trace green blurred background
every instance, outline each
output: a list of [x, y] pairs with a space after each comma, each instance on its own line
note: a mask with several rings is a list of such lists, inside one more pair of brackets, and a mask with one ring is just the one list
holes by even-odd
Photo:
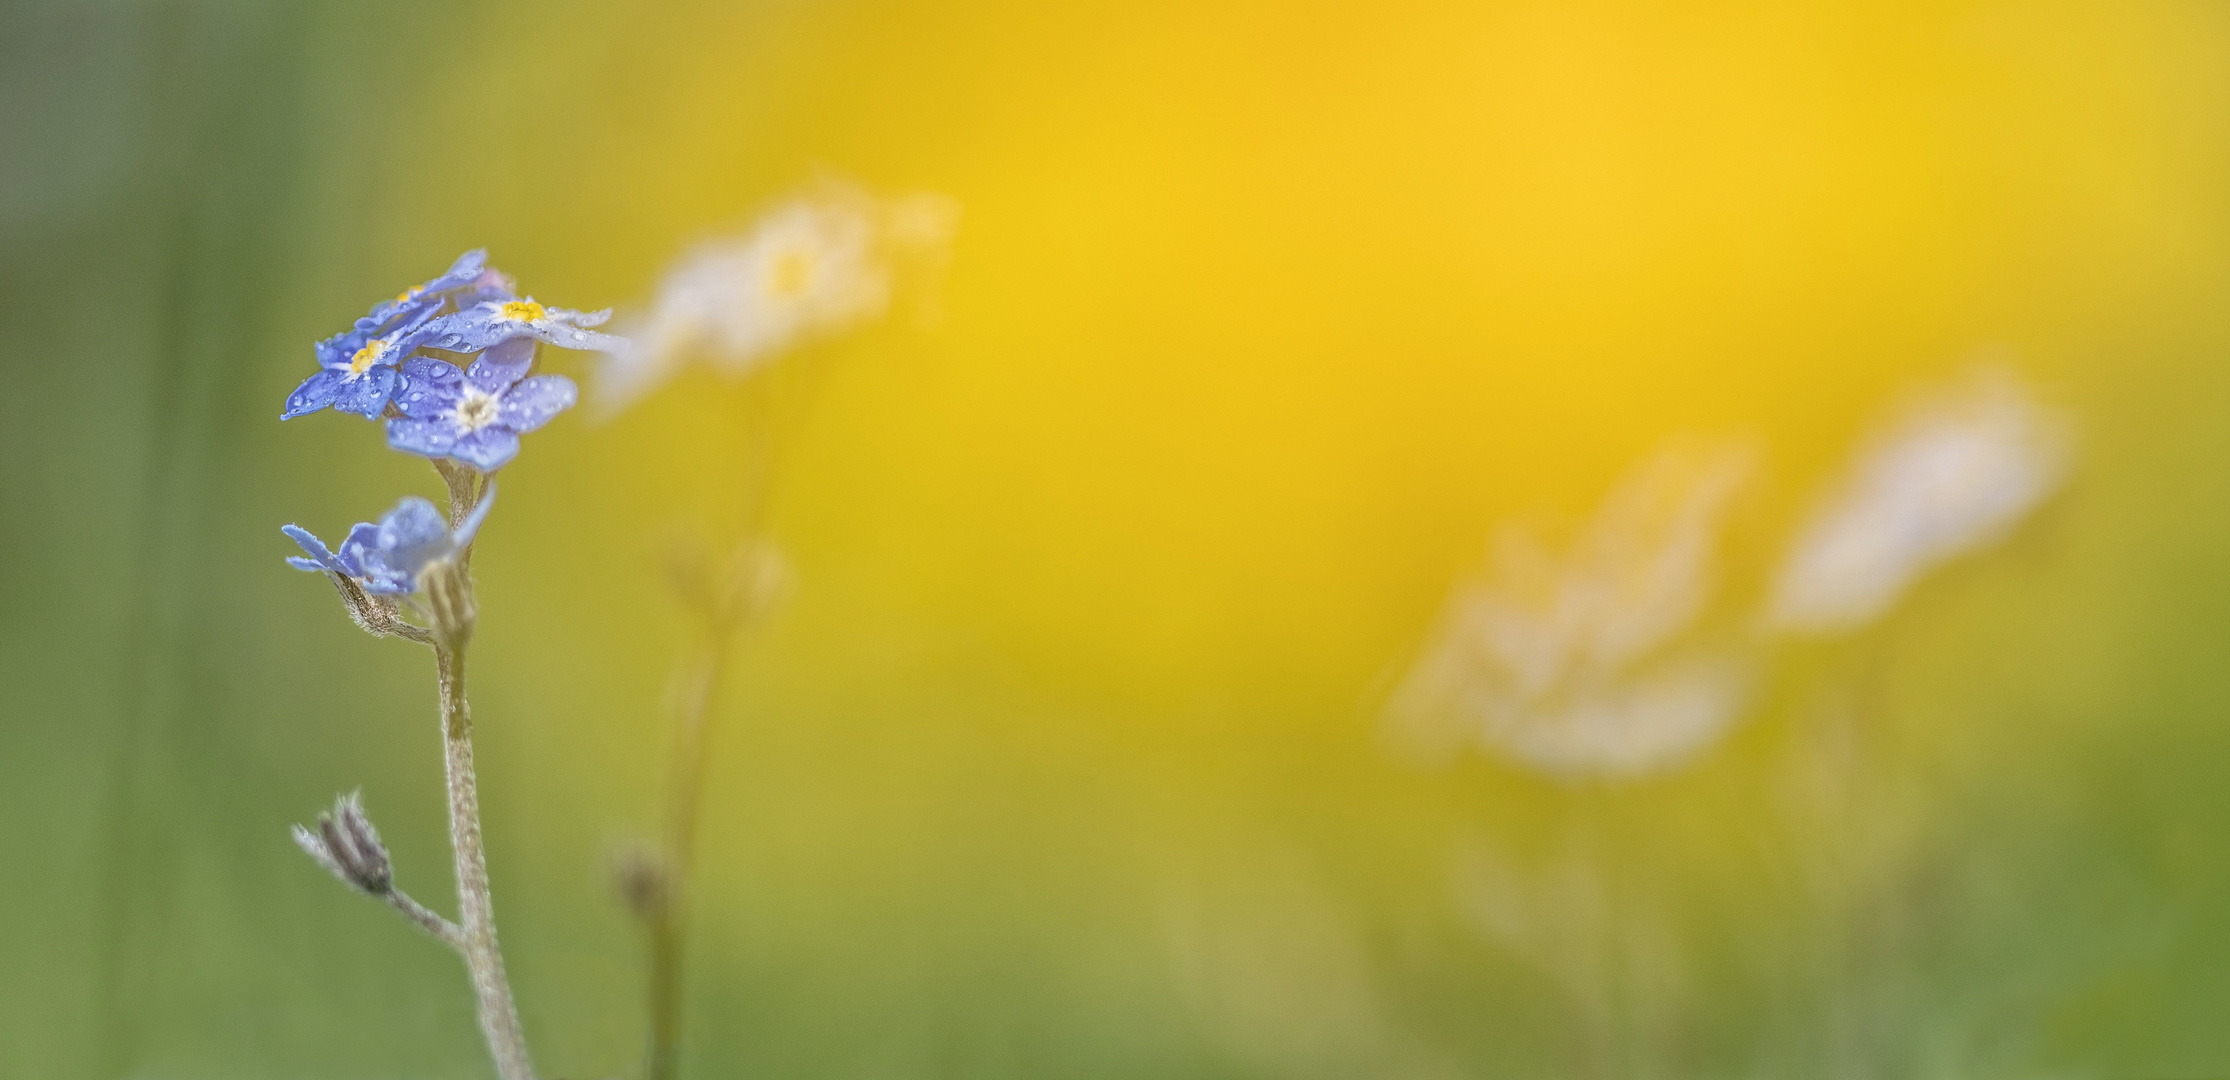
[[[738, 386], [696, 374], [607, 425], [571, 415], [530, 440], [481, 542], [475, 708], [497, 908], [528, 1031], [550, 1076], [633, 1076], [641, 1040], [639, 943], [603, 877], [610, 846], [654, 824], [666, 676], [691, 639], [653, 568], [663, 538], [733, 531], [765, 422], [781, 452], [768, 515], [798, 588], [739, 658], [713, 743], [686, 1074], [709, 1077], [2202, 1077], [2230, 1075], [2230, 571], [2230, 11], [2190, 2], [1693, 3], [639, 3], [16, 2], [0, 13], [0, 839], [0, 1075], [32, 1077], [488, 1076], [456, 961], [307, 864], [285, 828], [359, 784], [414, 893], [450, 905], [429, 661], [349, 627], [325, 585], [285, 568], [287, 521], [330, 535], [436, 480], [350, 418], [275, 419], [316, 338], [474, 245], [552, 303], [640, 305], [675, 254], [824, 172], [957, 198], [963, 214], [946, 273], [893, 315]], [[1386, 749], [1383, 699], [1502, 520], [1586, 514], [1635, 460], [1680, 432], [1746, 432], [1764, 451], [1729, 557], [1753, 581], [1809, 496], [1908, 388], [1954, 377], [1995, 348], [2076, 434], [2067, 484], [2002, 545], [1929, 576], [1889, 617], [1856, 634], [1774, 650], [1738, 727], [1688, 767], [1634, 783], [1558, 782], [1481, 752], [1425, 769]], [[1481, 893], [1522, 897], [1523, 919], [1480, 914]], [[1840, 717], [1837, 756], [1818, 753], [1819, 716]]]

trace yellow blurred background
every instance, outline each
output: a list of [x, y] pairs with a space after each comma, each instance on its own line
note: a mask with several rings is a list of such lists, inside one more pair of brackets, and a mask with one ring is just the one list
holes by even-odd
[[[333, 793], [361, 785], [410, 889], [449, 906], [432, 684], [423, 655], [350, 628], [323, 584], [285, 569], [287, 521], [330, 535], [437, 481], [350, 417], [275, 420], [316, 339], [474, 245], [548, 303], [640, 308], [676, 255], [825, 174], [958, 201], [948, 261], [875, 321], [736, 382], [697, 369], [607, 424], [577, 410], [529, 439], [479, 544], [475, 706], [497, 907], [527, 1029], [550, 1076], [633, 1075], [642, 1035], [640, 946], [603, 876], [611, 846], [654, 825], [668, 671], [692, 640], [654, 565], [669, 536], [731, 537], [766, 464], [768, 527], [795, 570], [795, 593], [741, 649], [712, 742], [686, 1075], [820, 1077], [2196, 1077], [2230, 1070], [2230, 736], [2225, 733], [2230, 467], [2230, 12], [2192, 2], [1109, 4], [890, 3], [297, 5], [241, 2], [22, 5], [0, 47], [0, 305], [7, 317], [0, 481], [0, 1074], [43, 1077], [478, 1076], [487, 1072], [455, 961], [317, 872], [285, 837]], [[1387, 738], [1386, 700], [1506, 522], [1568, 536], [1647, 455], [1680, 438], [1741, 439], [1757, 456], [1725, 530], [1727, 607], [1752, 605], [1803, 511], [1902, 400], [1986, 365], [2012, 373], [2072, 433], [2066, 482], [1999, 544], [1931, 574], [1868, 628], [1761, 649], [1740, 717], [1690, 762], [1639, 779], [1559, 778], [1479, 747], [1420, 763]]]

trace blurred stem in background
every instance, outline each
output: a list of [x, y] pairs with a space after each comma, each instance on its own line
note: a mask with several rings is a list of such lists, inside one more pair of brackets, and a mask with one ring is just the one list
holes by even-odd
[[735, 644], [779, 592], [784, 572], [779, 558], [754, 527], [732, 551], [725, 564], [715, 571], [697, 548], [677, 544], [668, 557], [669, 576], [676, 591], [702, 619], [702, 643], [676, 670], [665, 820], [656, 852], [626, 855], [618, 868], [619, 884], [630, 908], [645, 924], [649, 955], [648, 1017], [649, 1037], [645, 1075], [652, 1080], [668, 1080], [677, 1075], [681, 1025], [683, 960], [687, 946], [688, 912], [706, 767], [706, 740], [712, 712]]
[[647, 1016], [648, 1036], [644, 1074], [647, 1080], [671, 1080], [678, 1075], [684, 1006], [683, 975], [689, 936], [689, 914], [707, 766], [707, 742], [733, 650], [786, 589], [788, 567], [766, 533], [764, 518], [770, 499], [778, 373], [767, 372], [754, 382], [745, 412], [746, 447], [741, 537], [720, 560], [694, 540], [677, 538], [668, 544], [663, 562], [667, 585], [700, 625], [700, 644], [677, 664], [673, 684], [664, 816], [656, 848], [623, 853], [615, 870], [619, 888], [631, 911], [644, 923], [648, 956]]

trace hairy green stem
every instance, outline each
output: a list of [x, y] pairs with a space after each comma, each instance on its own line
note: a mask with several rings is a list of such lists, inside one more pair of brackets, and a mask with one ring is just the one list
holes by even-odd
[[479, 812], [470, 716], [465, 693], [465, 670], [463, 646], [436, 646], [437, 671], [440, 684], [450, 826], [458, 889], [460, 948], [471, 975], [480, 1025], [502, 1080], [534, 1080], [531, 1061], [497, 942]]

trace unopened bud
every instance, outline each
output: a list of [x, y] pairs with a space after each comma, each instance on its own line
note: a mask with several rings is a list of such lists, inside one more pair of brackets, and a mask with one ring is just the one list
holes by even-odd
[[333, 811], [319, 813], [316, 830], [300, 825], [294, 826], [293, 835], [298, 846], [345, 884], [374, 895], [386, 894], [392, 886], [392, 870], [389, 856], [374, 827], [364, 813], [357, 792], [337, 798]]
[[452, 650], [460, 648], [471, 638], [476, 618], [476, 606], [468, 571], [454, 558], [429, 564], [421, 571], [419, 579], [420, 599], [432, 622], [432, 628], [438, 641]]

